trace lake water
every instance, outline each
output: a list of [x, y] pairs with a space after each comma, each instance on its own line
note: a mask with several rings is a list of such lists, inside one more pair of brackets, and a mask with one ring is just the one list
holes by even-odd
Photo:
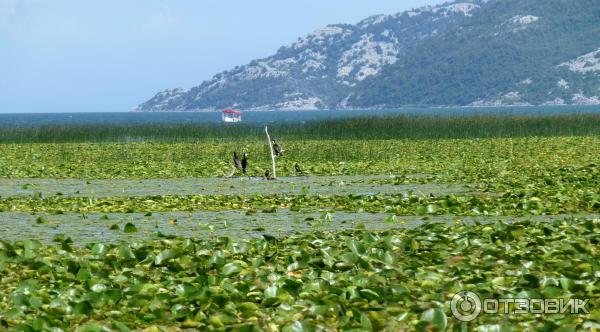
[[[402, 115], [411, 116], [461, 116], [484, 115], [547, 115], [581, 113], [600, 113], [600, 106], [543, 106], [541, 107], [498, 107], [476, 108], [412, 108], [377, 110], [344, 110], [322, 111], [253, 111], [244, 112], [243, 119], [245, 123], [261, 124], [277, 122], [302, 122], [335, 118], [342, 118], [368, 116]], [[195, 123], [216, 123], [221, 122], [221, 112], [170, 112], [148, 113], [122, 112], [90, 113], [54, 113], [0, 114], [0, 126], [9, 127], [56, 125], [111, 124]]]

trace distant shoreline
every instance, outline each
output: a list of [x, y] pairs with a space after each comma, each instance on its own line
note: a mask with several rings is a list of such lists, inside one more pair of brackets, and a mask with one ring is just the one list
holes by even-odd
[[[400, 110], [416, 110], [459, 109], [491, 109], [495, 108], [500, 109], [507, 108], [541, 108], [554, 107], [558, 108], [579, 107], [598, 107], [600, 111], [600, 104], [563, 104], [561, 105], [507, 105], [495, 106], [491, 105], [473, 106], [468, 105], [466, 106], [415, 106], [393, 107], [387, 108], [383, 107], [371, 108], [353, 108], [331, 109], [269, 109], [250, 109], [246, 110], [242, 109], [237, 109], [243, 112], [324, 112], [341, 112], [364, 111]], [[144, 111], [135, 109], [128, 112], [133, 113], [218, 113], [223, 111], [221, 110], [208, 110], [204, 109], [198, 110], [187, 110], [185, 111], [179, 110]]]
[[[239, 109], [243, 112], [261, 113], [278, 112], [304, 112], [308, 113], [331, 112], [335, 112], [346, 113], [358, 111], [381, 111], [426, 110], [437, 110], [441, 109], [458, 110], [462, 109], [467, 110], [479, 109], [483, 110], [496, 109], [519, 109], [570, 108], [574, 107], [581, 108], [591, 108], [600, 110], [600, 105], [576, 104], [570, 104], [566, 105], [525, 105], [485, 106], [409, 106], [397, 108], [375, 108], [331, 109], [308, 110], [272, 109], [274, 110], [254, 109], [247, 110]], [[84, 111], [46, 112], [42, 111], [22, 112], [0, 112], [0, 116], [17, 115], [25, 115], [29, 114], [36, 115], [40, 115], [63, 114], [68, 115], [91, 114], [186, 114], [203, 113], [210, 114], [219, 113], [223, 110], [195, 110], [183, 111], [179, 110], [167, 111], [146, 111], [124, 110], [122, 111], [94, 111], [88, 112]]]

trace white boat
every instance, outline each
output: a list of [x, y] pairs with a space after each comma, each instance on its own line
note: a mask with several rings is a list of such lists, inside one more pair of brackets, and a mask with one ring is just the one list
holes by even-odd
[[223, 122], [230, 123], [234, 123], [241, 122], [242, 120], [242, 112], [235, 110], [229, 109], [227, 109], [222, 111], [222, 118]]

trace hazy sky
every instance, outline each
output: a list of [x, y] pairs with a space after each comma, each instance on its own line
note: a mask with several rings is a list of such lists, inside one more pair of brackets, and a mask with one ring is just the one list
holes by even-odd
[[178, 87], [189, 88], [219, 72], [248, 62], [253, 59], [271, 55], [281, 46], [294, 42], [297, 38], [328, 24], [339, 23], [355, 23], [371, 15], [383, 13], [388, 14], [443, 1], [431, 0], [170, 0], [0, 0], [0, 112], [53, 112], [128, 111], [161, 90]]

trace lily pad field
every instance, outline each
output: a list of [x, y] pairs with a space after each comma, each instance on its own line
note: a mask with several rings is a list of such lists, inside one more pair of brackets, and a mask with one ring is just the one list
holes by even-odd
[[[326, 125], [269, 126], [286, 153], [277, 158], [277, 180], [265, 180], [264, 173], [272, 164], [262, 127], [207, 127], [205, 135], [187, 127], [178, 132], [175, 127], [161, 128], [174, 136], [157, 136], [157, 128], [99, 128], [102, 137], [94, 140], [88, 126], [85, 130], [58, 128], [2, 128], [0, 146], [0, 331], [283, 331], [600, 331], [600, 115], [521, 119], [457, 119], [335, 120]], [[454, 301], [467, 291], [485, 299], [510, 299], [469, 319], [458, 319]], [[578, 312], [533, 308], [534, 300], [579, 300], [585, 305]], [[233, 151], [248, 154], [248, 171], [231, 176]], [[520, 301], [533, 305], [519, 313]]]

